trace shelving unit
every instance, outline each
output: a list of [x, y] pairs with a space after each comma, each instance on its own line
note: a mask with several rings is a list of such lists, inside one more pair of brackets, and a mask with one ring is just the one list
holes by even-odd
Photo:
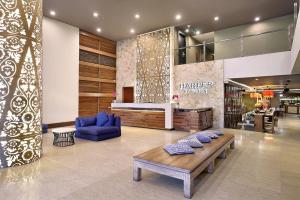
[[243, 108], [242, 105], [242, 88], [229, 84], [225, 84], [224, 87], [225, 94], [224, 97], [224, 107], [225, 105], [224, 112], [224, 119], [225, 123], [224, 124], [225, 128], [236, 128], [238, 127], [238, 123], [242, 121]]
[[116, 83], [116, 42], [97, 36], [81, 31], [80, 34], [80, 44], [79, 48], [80, 52], [79, 81], [79, 116], [89, 116], [94, 115], [101, 111], [110, 112], [110, 106], [111, 102], [115, 99]]

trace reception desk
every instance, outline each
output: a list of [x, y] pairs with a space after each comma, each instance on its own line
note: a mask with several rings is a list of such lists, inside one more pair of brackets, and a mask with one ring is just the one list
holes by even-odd
[[173, 118], [174, 108], [176, 104], [172, 103], [157, 104], [155, 103], [111, 103], [111, 112], [121, 117], [122, 121], [122, 125], [148, 128], [161, 129], [173, 129]]
[[171, 129], [187, 131], [196, 130], [202, 130], [213, 127], [213, 108], [185, 109], [177, 109], [175, 103], [165, 103], [161, 104], [151, 103], [111, 103], [111, 112], [121, 117], [122, 125], [128, 126], [148, 128], [159, 129], [166, 129], [171, 130]]

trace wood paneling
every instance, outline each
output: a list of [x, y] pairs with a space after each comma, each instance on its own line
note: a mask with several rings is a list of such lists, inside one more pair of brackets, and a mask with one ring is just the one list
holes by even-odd
[[100, 83], [100, 92], [103, 93], [108, 93], [112, 94], [114, 93], [116, 88], [116, 84], [114, 83]]
[[99, 76], [101, 79], [105, 79], [114, 80], [116, 79], [116, 71], [105, 69], [100, 69], [100, 73]]
[[111, 112], [121, 117], [122, 121], [122, 125], [148, 128], [161, 129], [165, 129], [165, 113], [164, 111], [160, 111], [140, 110], [120, 109], [112, 109]]
[[98, 99], [93, 97], [79, 97], [79, 116], [89, 116], [96, 115], [98, 112]]
[[213, 125], [213, 113], [211, 109], [208, 110], [200, 111], [195, 110], [183, 111], [181, 111], [175, 110], [173, 117], [174, 128], [177, 130], [191, 131], [192, 130], [204, 130], [212, 127]]
[[116, 82], [116, 42], [81, 31], [80, 34], [80, 58], [79, 81], [79, 116], [87, 116], [94, 115], [101, 111], [110, 112], [110, 107], [113, 100], [115, 100]]

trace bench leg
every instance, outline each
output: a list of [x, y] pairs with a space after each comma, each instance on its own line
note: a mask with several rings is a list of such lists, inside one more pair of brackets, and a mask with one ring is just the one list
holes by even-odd
[[233, 141], [230, 145], [230, 149], [235, 149], [235, 142]]
[[208, 166], [207, 169], [207, 173], [213, 173], [214, 171], [215, 163], [214, 159]]
[[140, 168], [135, 164], [137, 163], [134, 163], [133, 170], [133, 180], [136, 181], [141, 181], [141, 177], [142, 173], [141, 168]]
[[191, 174], [185, 174], [184, 177], [184, 197], [189, 198], [189, 199], [192, 198], [193, 194], [193, 177], [192, 179]]
[[219, 158], [224, 159], [226, 159], [227, 155], [226, 148], [219, 156]]

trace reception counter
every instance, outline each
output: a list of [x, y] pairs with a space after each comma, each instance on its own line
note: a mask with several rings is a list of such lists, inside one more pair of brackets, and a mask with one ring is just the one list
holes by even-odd
[[161, 129], [173, 129], [173, 116], [174, 108], [176, 104], [172, 103], [165, 103], [161, 104], [151, 103], [111, 103], [111, 112], [118, 115], [122, 118], [122, 125], [148, 128]]
[[175, 108], [177, 104], [171, 103], [158, 104], [154, 103], [111, 103], [111, 112], [121, 117], [122, 121], [122, 125], [129, 126], [148, 128], [159, 129], [171, 129], [187, 131], [196, 130], [203, 130], [209, 128], [213, 126], [213, 113], [212, 108], [188, 109], [179, 109]]

